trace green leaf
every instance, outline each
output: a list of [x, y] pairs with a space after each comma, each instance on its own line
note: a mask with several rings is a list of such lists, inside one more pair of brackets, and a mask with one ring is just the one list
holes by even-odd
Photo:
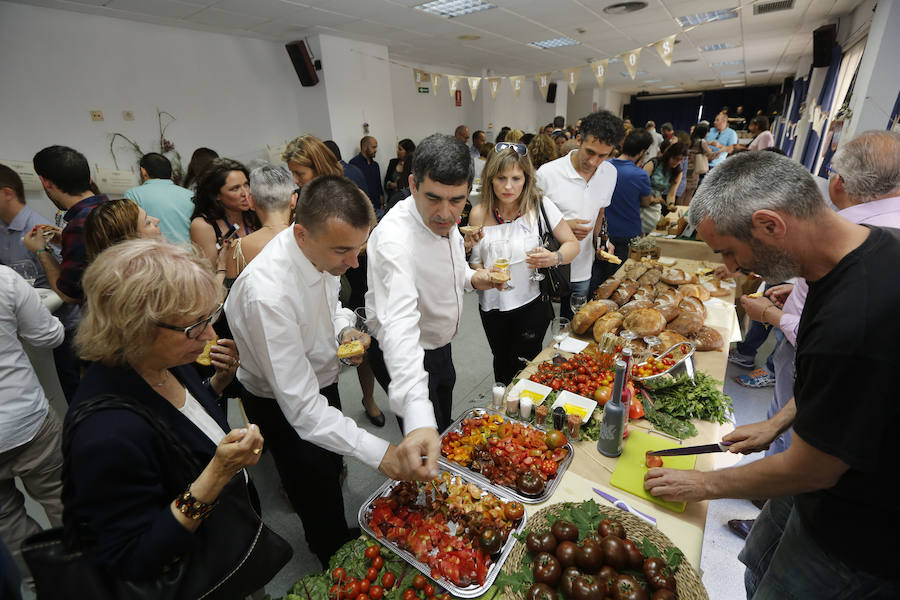
[[684, 556], [683, 552], [678, 548], [673, 545], [666, 549], [664, 560], [665, 559], [667, 564], [673, 573], [676, 571], [681, 563]]
[[495, 580], [494, 585], [500, 588], [512, 587], [513, 590], [524, 590], [534, 584], [534, 580], [533, 573], [531, 568], [523, 568], [513, 573], [500, 572]]
[[658, 549], [647, 537], [643, 537], [640, 543], [639, 548], [641, 552], [645, 558], [649, 558], [653, 557], [662, 558], [662, 556]]

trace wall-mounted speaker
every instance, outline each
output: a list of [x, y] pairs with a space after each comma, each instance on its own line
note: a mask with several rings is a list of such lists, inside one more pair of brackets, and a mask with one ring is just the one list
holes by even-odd
[[304, 41], [296, 41], [286, 44], [285, 47], [302, 86], [307, 87], [316, 85], [319, 79]]
[[813, 67], [828, 67], [831, 63], [831, 59], [832, 49], [836, 42], [837, 25], [831, 24], [817, 28], [813, 33]]
[[557, 83], [553, 82], [548, 84], [546, 103], [555, 103], [555, 101], [557, 90]]

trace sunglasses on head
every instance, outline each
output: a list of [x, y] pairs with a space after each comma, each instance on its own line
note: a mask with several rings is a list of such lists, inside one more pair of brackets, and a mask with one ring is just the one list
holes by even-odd
[[495, 149], [498, 153], [503, 151], [507, 149], [513, 149], [517, 153], [522, 156], [527, 156], [527, 146], [519, 143], [500, 142], [495, 145]]

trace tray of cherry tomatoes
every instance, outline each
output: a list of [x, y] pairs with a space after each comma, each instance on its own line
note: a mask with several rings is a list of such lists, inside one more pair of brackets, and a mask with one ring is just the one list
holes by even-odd
[[429, 482], [404, 482], [387, 480], [364, 502], [359, 511], [358, 518], [361, 528], [421, 572], [429, 577], [456, 597], [470, 598], [482, 595], [490, 588], [516, 541], [514, 534], [521, 534], [527, 520], [522, 503], [508, 497], [503, 491], [475, 480], [467, 475], [448, 470], [441, 464], [439, 477]]
[[477, 408], [464, 413], [441, 435], [441, 455], [439, 462], [479, 482], [499, 487], [508, 495], [524, 503], [534, 504], [543, 502], [552, 495], [573, 457], [573, 448], [562, 431], [546, 431], [527, 422], [508, 417], [494, 410]]

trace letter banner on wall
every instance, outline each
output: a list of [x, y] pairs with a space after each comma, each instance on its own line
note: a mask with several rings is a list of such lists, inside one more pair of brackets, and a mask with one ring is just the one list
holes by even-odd
[[579, 66], [574, 68], [567, 68], [563, 70], [565, 77], [567, 83], [571, 93], [574, 94], [578, 83], [579, 74], [581, 69]]
[[478, 92], [481, 77], [467, 77], [469, 87], [473, 103], [476, 101], [476, 97]]
[[441, 81], [442, 75], [433, 73], [431, 75], [432, 89], [432, 93], [436, 95]]
[[675, 39], [677, 34], [674, 34], [666, 38], [655, 43], [654, 46], [667, 67], [671, 65]]
[[550, 80], [551, 73], [541, 73], [534, 76], [541, 92], [541, 96], [545, 98], [547, 97], [547, 92], [551, 79]]
[[420, 86], [426, 85], [430, 82], [430, 77], [429, 73], [419, 69], [413, 69], [414, 77], [414, 82], [416, 89]]
[[641, 50], [641, 48], [637, 48], [620, 56], [623, 60], [632, 80], [636, 78], [637, 67]]
[[604, 59], [604, 60], [592, 62], [591, 64], [591, 68], [596, 79], [598, 83], [598, 86], [602, 88], [607, 71], [608, 59]]
[[522, 89], [525, 76], [510, 76], [509, 78], [513, 88], [515, 99], [518, 99]]
[[501, 83], [501, 78], [488, 78], [489, 86], [492, 99], [496, 99], [496, 96], [499, 89], [500, 81]]
[[455, 92], [459, 89], [459, 82], [462, 77], [460, 76], [455, 76], [447, 75], [448, 82], [448, 86], [451, 97], [455, 96]]

